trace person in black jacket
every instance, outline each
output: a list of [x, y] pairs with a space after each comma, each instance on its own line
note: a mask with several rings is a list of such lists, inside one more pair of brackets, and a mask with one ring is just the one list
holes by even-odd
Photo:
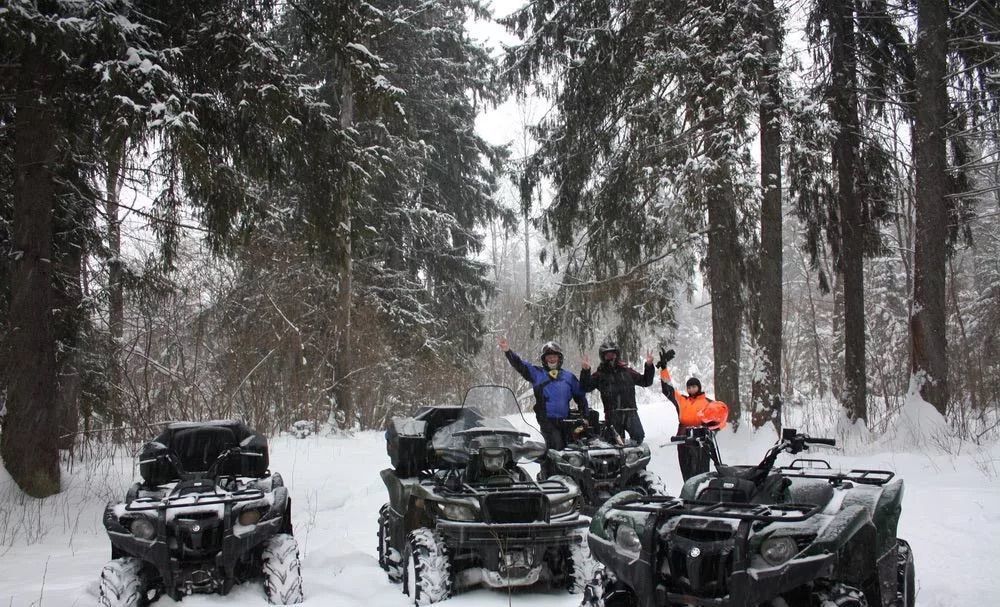
[[632, 441], [638, 444], [643, 442], [645, 436], [643, 427], [637, 412], [635, 393], [635, 386], [649, 387], [655, 378], [652, 353], [647, 353], [643, 374], [641, 374], [629, 367], [621, 358], [618, 346], [613, 342], [606, 342], [599, 347], [600, 363], [596, 371], [591, 371], [589, 361], [585, 356], [580, 377], [580, 382], [585, 393], [597, 389], [601, 396], [605, 412], [605, 418], [620, 436], [624, 437], [626, 432]]

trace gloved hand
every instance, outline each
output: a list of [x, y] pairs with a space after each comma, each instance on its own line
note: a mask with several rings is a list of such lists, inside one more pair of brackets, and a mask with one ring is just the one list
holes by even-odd
[[661, 347], [659, 351], [660, 356], [659, 360], [655, 366], [661, 369], [665, 369], [669, 361], [673, 359], [675, 355], [675, 351], [673, 349], [665, 350]]

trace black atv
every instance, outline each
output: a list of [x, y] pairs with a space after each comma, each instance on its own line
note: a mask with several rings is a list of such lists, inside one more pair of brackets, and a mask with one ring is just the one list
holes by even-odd
[[778, 454], [797, 454], [815, 444], [834, 445], [833, 439], [816, 439], [786, 428], [781, 439], [756, 466], [726, 466], [721, 463], [713, 432], [693, 428], [686, 436], [674, 438], [707, 449], [717, 470], [693, 477], [685, 483], [680, 498], [621, 494], [611, 499], [593, 518], [588, 541], [595, 557], [607, 567], [585, 591], [585, 607], [664, 607], [687, 606], [739, 607], [914, 607], [914, 566], [909, 544], [896, 536], [904, 485], [892, 472], [877, 470], [835, 471], [825, 460], [797, 459], [785, 467], [774, 467]]
[[112, 544], [112, 560], [102, 571], [100, 586], [100, 607], [139, 607], [165, 594], [176, 600], [191, 593], [228, 593], [235, 583], [262, 577], [267, 598], [271, 604], [298, 604], [303, 599], [297, 541], [292, 537], [291, 500], [279, 474], [269, 474], [267, 441], [238, 421], [220, 421], [203, 423], [173, 423], [140, 451], [139, 464], [142, 480], [131, 487], [124, 502], [108, 504], [103, 520]]
[[480, 584], [495, 588], [529, 586], [541, 581], [580, 592], [595, 571], [583, 534], [588, 521], [580, 516], [580, 493], [572, 479], [556, 476], [539, 482], [518, 464], [543, 458], [544, 444], [524, 440], [527, 435], [499, 416], [519, 411], [513, 392], [502, 386], [482, 386], [470, 389], [462, 406], [423, 407], [413, 418], [394, 418], [387, 434], [387, 448], [394, 468], [381, 471], [391, 500], [380, 509], [378, 527], [378, 561], [392, 582], [403, 582], [403, 591], [415, 604], [424, 605], [444, 600], [457, 590]]
[[610, 497], [622, 491], [630, 490], [646, 495], [659, 495], [667, 493], [659, 476], [646, 469], [651, 457], [650, 448], [644, 443], [637, 445], [630, 441], [626, 443], [609, 423], [599, 422], [596, 410], [592, 412], [588, 419], [576, 418], [562, 420], [561, 425], [566, 444], [564, 450], [549, 450], [539, 478], [555, 474], [568, 476], [577, 483], [584, 498], [583, 513], [590, 516]]

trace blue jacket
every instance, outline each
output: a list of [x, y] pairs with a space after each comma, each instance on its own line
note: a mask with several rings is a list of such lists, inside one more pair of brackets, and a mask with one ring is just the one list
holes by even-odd
[[510, 349], [505, 354], [507, 359], [513, 368], [533, 386], [536, 398], [535, 413], [551, 419], [564, 419], [568, 417], [570, 412], [570, 399], [575, 400], [579, 406], [581, 413], [585, 415], [590, 409], [584, 392], [580, 383], [574, 374], [561, 368], [555, 379], [551, 377], [548, 370], [540, 366], [527, 363]]

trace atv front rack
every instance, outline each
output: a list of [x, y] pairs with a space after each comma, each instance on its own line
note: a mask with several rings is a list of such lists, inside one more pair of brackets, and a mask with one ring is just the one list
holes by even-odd
[[262, 490], [249, 488], [223, 494], [219, 493], [194, 493], [177, 496], [168, 496], [160, 500], [155, 500], [151, 498], [137, 498], [124, 507], [127, 512], [142, 512], [187, 507], [197, 507], [213, 505], [236, 503], [263, 499], [265, 494]]
[[803, 522], [821, 511], [821, 506], [813, 504], [778, 504], [768, 505], [741, 503], [689, 501], [669, 496], [642, 496], [623, 499], [613, 507], [618, 510], [656, 514], [666, 518], [686, 515], [711, 518], [734, 519], [745, 521], [774, 522]]
[[499, 484], [495, 485], [483, 484], [474, 485], [463, 482], [460, 488], [451, 488], [442, 483], [435, 483], [439, 493], [444, 497], [476, 497], [491, 494], [521, 493], [526, 492], [536, 493], [540, 492], [546, 495], [560, 495], [570, 493], [569, 488], [561, 482], [555, 481], [544, 481], [540, 482], [532, 481], [516, 481], [509, 484]]

